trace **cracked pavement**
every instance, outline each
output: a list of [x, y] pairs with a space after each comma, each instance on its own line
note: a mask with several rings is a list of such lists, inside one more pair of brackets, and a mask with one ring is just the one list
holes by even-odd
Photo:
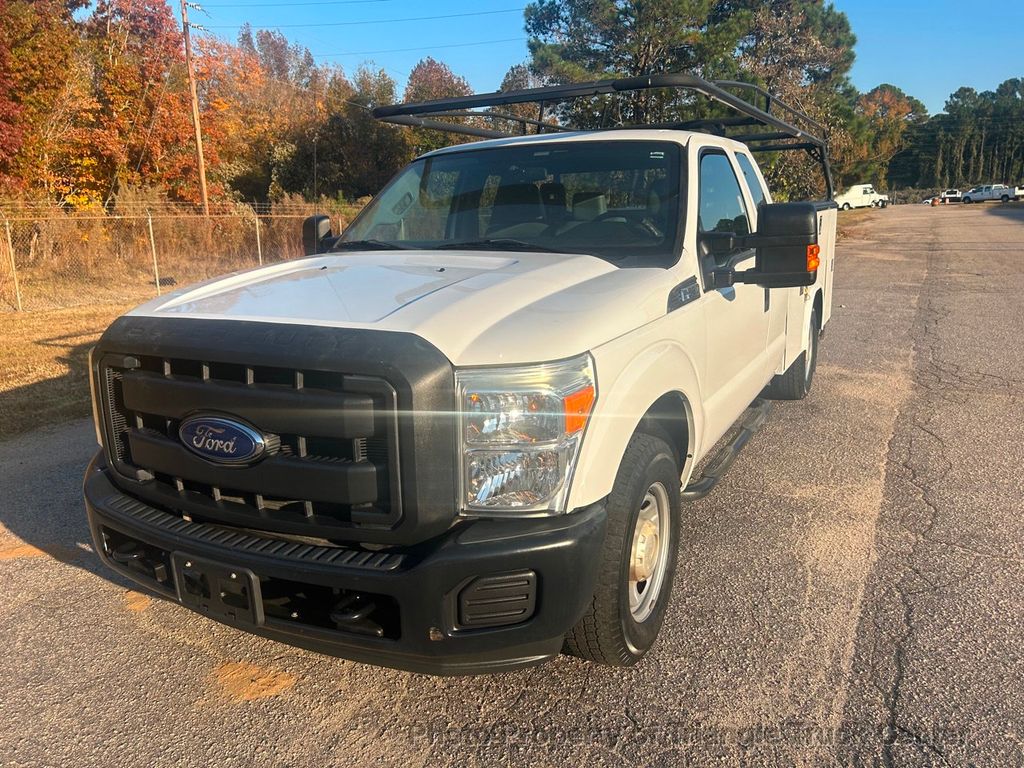
[[490, 677], [442, 680], [322, 657], [239, 632], [131, 590], [131, 585], [98, 566], [88, 539], [78, 484], [92, 448], [91, 427], [82, 421], [0, 443], [0, 595], [4, 595], [0, 656], [0, 766], [431, 766], [938, 766], [1016, 766], [1024, 764], [1024, 403], [1024, 271], [1024, 204], [944, 207], [904, 206], [873, 212], [838, 249], [834, 308], [812, 395], [800, 403], [779, 403], [718, 488], [705, 500], [686, 506], [674, 600], [657, 646], [638, 668], [613, 671], [564, 657], [543, 667]]

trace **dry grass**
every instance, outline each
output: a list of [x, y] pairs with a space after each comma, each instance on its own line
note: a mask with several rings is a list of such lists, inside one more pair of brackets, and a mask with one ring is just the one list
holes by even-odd
[[45, 424], [53, 424], [88, 415], [90, 411], [87, 372], [87, 351], [111, 322], [130, 307], [123, 305], [82, 307], [42, 312], [0, 313], [0, 358], [3, 362], [0, 372], [0, 440]]
[[879, 213], [879, 209], [868, 207], [838, 212], [837, 235], [837, 240], [844, 240], [854, 235], [858, 229], [868, 222], [875, 214]]

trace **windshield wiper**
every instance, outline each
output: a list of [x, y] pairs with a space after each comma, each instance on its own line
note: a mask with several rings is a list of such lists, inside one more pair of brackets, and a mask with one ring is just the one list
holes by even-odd
[[364, 239], [366, 240], [343, 241], [338, 241], [331, 250], [351, 250], [355, 249], [362, 250], [398, 250], [407, 249], [408, 247], [396, 243], [372, 239]]
[[493, 238], [459, 242], [444, 243], [435, 247], [435, 249], [468, 250], [514, 250], [559, 253], [573, 253], [512, 238]]

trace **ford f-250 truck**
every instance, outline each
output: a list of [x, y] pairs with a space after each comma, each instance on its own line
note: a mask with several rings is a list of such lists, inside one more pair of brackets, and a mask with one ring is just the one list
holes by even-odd
[[990, 201], [999, 201], [1004, 203], [1024, 197], [1024, 189], [1000, 184], [994, 185], [985, 185], [974, 187], [962, 194], [962, 202], [966, 204]]
[[[634, 664], [654, 644], [670, 598], [685, 502], [706, 495], [766, 415], [766, 398], [802, 399], [813, 384], [819, 337], [830, 317], [836, 211], [834, 202], [775, 204], [751, 151], [807, 151], [819, 161], [831, 196], [826, 147], [807, 117], [752, 87], [676, 74], [493, 94], [377, 109], [380, 119], [493, 138], [429, 153], [400, 172], [339, 237], [321, 216], [304, 224], [309, 256], [182, 289], [135, 309], [111, 324], [90, 356], [99, 452], [87, 471], [83, 490], [96, 549], [103, 562], [152, 592], [219, 621], [294, 645], [369, 663], [438, 674], [483, 673], [540, 663], [564, 651], [613, 666]], [[584, 131], [477, 108], [635, 93], [663, 87], [694, 90], [741, 115], [647, 127]], [[523, 134], [498, 137], [482, 121], [520, 120]], [[763, 109], [735, 94], [741, 87], [766, 98]]]

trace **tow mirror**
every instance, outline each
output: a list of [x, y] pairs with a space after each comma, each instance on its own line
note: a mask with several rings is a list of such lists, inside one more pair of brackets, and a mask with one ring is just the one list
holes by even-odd
[[328, 249], [333, 236], [330, 218], [324, 215], [315, 215], [306, 218], [303, 222], [302, 231], [303, 248], [306, 255], [313, 255], [324, 252]]
[[737, 283], [752, 283], [767, 288], [778, 288], [813, 285], [817, 278], [817, 270], [820, 263], [817, 210], [812, 203], [781, 203], [764, 205], [759, 209], [758, 230], [755, 234], [734, 238], [734, 247], [756, 249], [755, 269], [737, 272], [730, 269], [715, 271], [715, 287], [723, 287]]

